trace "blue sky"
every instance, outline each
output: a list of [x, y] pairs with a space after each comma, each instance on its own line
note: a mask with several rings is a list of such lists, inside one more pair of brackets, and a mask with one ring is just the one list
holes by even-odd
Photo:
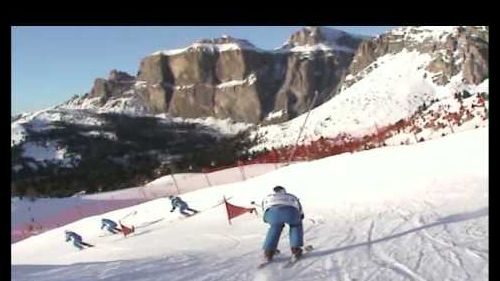
[[[182, 48], [201, 38], [214, 38], [226, 34], [234, 37], [246, 39], [258, 47], [265, 49], [273, 49], [282, 45], [292, 33], [303, 27], [296, 26], [236, 26], [226, 27], [222, 26], [154, 27], [37, 27], [11, 27], [11, 42], [12, 50], [11, 63], [12, 79], [11, 108], [12, 114], [37, 110], [62, 103], [74, 95], [80, 95], [90, 91], [96, 77], [106, 78], [111, 69], [124, 70], [135, 76], [141, 59], [154, 51], [168, 49]], [[351, 33], [365, 35], [376, 35], [394, 28], [394, 26], [331, 26]]]

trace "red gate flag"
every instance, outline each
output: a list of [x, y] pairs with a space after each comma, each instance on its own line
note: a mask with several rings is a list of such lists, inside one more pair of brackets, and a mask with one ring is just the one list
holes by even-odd
[[227, 211], [229, 224], [231, 224], [231, 219], [233, 218], [241, 215], [248, 212], [253, 213], [251, 212], [255, 211], [255, 208], [247, 208], [234, 205], [228, 202], [227, 201], [225, 197], [224, 196], [224, 201], [226, 208]]

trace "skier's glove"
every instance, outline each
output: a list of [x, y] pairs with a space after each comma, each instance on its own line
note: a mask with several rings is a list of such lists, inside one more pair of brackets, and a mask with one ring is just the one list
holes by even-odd
[[303, 221], [304, 217], [304, 214], [301, 214], [301, 218]]

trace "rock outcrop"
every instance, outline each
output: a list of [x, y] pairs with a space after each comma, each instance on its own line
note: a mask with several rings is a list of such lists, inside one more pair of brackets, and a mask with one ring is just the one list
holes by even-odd
[[[354, 76], [367, 67], [379, 57], [388, 54], [394, 54], [400, 52], [404, 49], [411, 51], [417, 50], [422, 53], [429, 53], [432, 57], [432, 61], [426, 66], [426, 70], [435, 74], [433, 77], [435, 83], [443, 85], [449, 82], [450, 78], [462, 71], [466, 83], [473, 84], [478, 84], [484, 80], [488, 75], [488, 27], [439, 27], [402, 27], [367, 41], [361, 43], [349, 69], [349, 74]], [[358, 80], [352, 79], [346, 82], [346, 86], [352, 85]]]
[[111, 97], [120, 95], [124, 92], [131, 89], [135, 81], [135, 77], [130, 75], [125, 72], [114, 70], [112, 70], [109, 75], [108, 79], [97, 78], [94, 82], [94, 85], [90, 93], [90, 97], [100, 97], [103, 101]]
[[247, 41], [226, 36], [210, 40], [201, 40], [184, 49], [157, 52], [145, 58], [141, 62], [138, 80], [157, 87], [143, 93], [145, 97], [152, 97], [152, 91], [158, 94], [158, 87], [162, 87], [167, 98], [147, 99], [151, 103], [151, 107], [157, 112], [164, 110], [174, 116], [191, 117], [213, 116], [219, 118], [230, 118], [236, 121], [258, 123], [274, 112], [281, 111], [286, 113], [286, 119], [292, 118], [305, 112], [310, 106], [315, 92], [320, 93], [313, 107], [327, 100], [338, 87], [351, 61], [357, 46], [361, 40], [344, 32], [324, 28], [312, 27], [303, 29], [293, 34], [290, 38], [280, 49], [273, 51], [263, 51]]
[[[255, 123], [275, 123], [289, 120], [330, 99], [342, 88], [348, 87], [363, 77], [363, 73], [369, 72], [378, 66], [372, 63], [383, 55], [399, 53], [404, 50], [429, 54], [432, 59], [425, 67], [434, 82], [440, 85], [448, 83], [452, 77], [461, 72], [465, 83], [478, 84], [488, 77], [488, 27], [402, 27], [368, 40], [337, 30], [320, 27], [306, 27], [296, 32], [278, 49], [271, 51], [262, 50], [245, 40], [225, 36], [213, 39], [204, 39], [182, 49], [155, 52], [142, 60], [137, 78], [120, 71], [112, 71], [107, 79], [96, 79], [89, 97], [97, 100], [93, 106], [114, 107], [111, 101], [115, 98], [135, 96], [125, 103], [116, 103], [128, 108], [132, 103], [141, 102], [140, 107], [151, 113], [167, 113], [172, 116], [192, 118], [203, 117], [230, 118], [235, 121]], [[315, 93], [319, 94], [313, 105]]]

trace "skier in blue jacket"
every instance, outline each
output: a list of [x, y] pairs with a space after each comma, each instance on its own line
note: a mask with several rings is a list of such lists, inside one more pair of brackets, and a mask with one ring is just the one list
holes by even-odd
[[80, 250], [84, 250], [84, 246], [90, 247], [94, 247], [95, 246], [82, 241], [82, 237], [76, 233], [68, 230], [65, 230], [66, 242], [72, 241], [74, 246]]
[[270, 194], [263, 199], [262, 208], [264, 213], [263, 220], [270, 225], [263, 247], [265, 258], [269, 261], [271, 261], [276, 251], [281, 233], [285, 224], [289, 224], [289, 238], [291, 251], [295, 258], [299, 258], [302, 254], [303, 238], [303, 230], [302, 221], [304, 216], [301, 204], [298, 198], [291, 194], [286, 192], [285, 187], [277, 186], [273, 188], [274, 193]]
[[[174, 196], [170, 195], [169, 197], [170, 201], [171, 199], [172, 209], [169, 211], [172, 212], [178, 207], [181, 214], [188, 216], [193, 215], [199, 212], [199, 211], [193, 209], [188, 207], [187, 203], [177, 196]], [[193, 213], [190, 213], [186, 212], [187, 209], [189, 211]]]
[[119, 232], [121, 232], [121, 228], [120, 230], [117, 226], [119, 225], [117, 223], [109, 219], [103, 218], [101, 221], [101, 229], [105, 228], [108, 231], [113, 234], [115, 234]]

